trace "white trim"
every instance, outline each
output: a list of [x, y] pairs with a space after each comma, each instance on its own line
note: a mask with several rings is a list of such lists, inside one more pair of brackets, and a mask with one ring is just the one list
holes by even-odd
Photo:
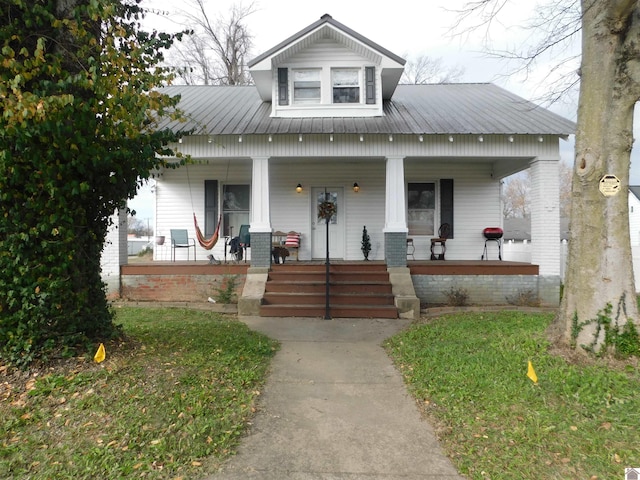
[[405, 184], [404, 163], [404, 157], [387, 157], [386, 166], [386, 191], [385, 214], [385, 226], [383, 230], [386, 233], [397, 232], [408, 233], [406, 218]]

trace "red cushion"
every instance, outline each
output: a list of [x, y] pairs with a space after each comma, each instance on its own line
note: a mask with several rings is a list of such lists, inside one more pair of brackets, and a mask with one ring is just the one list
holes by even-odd
[[300, 235], [298, 234], [288, 234], [285, 241], [285, 246], [298, 247], [299, 247], [300, 241]]

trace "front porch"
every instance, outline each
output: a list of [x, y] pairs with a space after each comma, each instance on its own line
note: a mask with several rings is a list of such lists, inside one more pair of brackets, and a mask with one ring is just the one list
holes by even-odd
[[[539, 266], [527, 263], [495, 260], [454, 260], [448, 261], [408, 260], [406, 269], [389, 269], [392, 284], [403, 278], [408, 279], [421, 307], [448, 304], [447, 292], [466, 290], [469, 305], [509, 305], [524, 297], [538, 299], [541, 305], [558, 306], [560, 282], [539, 275]], [[210, 297], [215, 298], [219, 290], [224, 288], [229, 278], [233, 279], [238, 300], [253, 296], [256, 302], [262, 304], [264, 295], [264, 287], [270, 271], [277, 272], [294, 266], [297, 271], [317, 270], [319, 266], [325, 266], [324, 261], [290, 261], [284, 264], [274, 264], [268, 269], [251, 268], [250, 263], [236, 262], [213, 264], [203, 261], [180, 262], [150, 261], [122, 265], [120, 270], [121, 298], [130, 301], [206, 303]], [[352, 266], [354, 271], [360, 271], [364, 281], [368, 274], [360, 266], [371, 265], [387, 266], [383, 261], [331, 261], [330, 275], [337, 266]], [[394, 286], [397, 306], [398, 287]], [[248, 277], [253, 279], [245, 289]]]

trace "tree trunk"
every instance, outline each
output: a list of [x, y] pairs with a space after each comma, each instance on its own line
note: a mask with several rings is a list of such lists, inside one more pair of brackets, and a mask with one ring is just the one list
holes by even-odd
[[[554, 342], [600, 352], [605, 346], [605, 332], [609, 319], [611, 328], [622, 328], [630, 320], [638, 325], [638, 311], [634, 282], [628, 218], [628, 197], [630, 154], [633, 138], [633, 109], [638, 96], [638, 88], [630, 62], [636, 54], [632, 39], [638, 39], [634, 1], [583, 0], [581, 81], [572, 192], [568, 265], [566, 273], [564, 293], [559, 312], [549, 332]], [[606, 197], [599, 189], [600, 181], [606, 175], [615, 175], [620, 181], [619, 193]]]

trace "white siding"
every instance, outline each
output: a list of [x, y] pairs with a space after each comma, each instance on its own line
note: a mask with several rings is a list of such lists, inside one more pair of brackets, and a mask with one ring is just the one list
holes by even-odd
[[[313, 219], [311, 212], [312, 205], [311, 192], [312, 187], [344, 187], [345, 227], [345, 259], [362, 260], [361, 243], [363, 226], [366, 226], [371, 239], [372, 249], [370, 253], [370, 260], [384, 260], [384, 239], [383, 234], [385, 205], [384, 192], [385, 163], [382, 159], [358, 160], [337, 160], [320, 160], [313, 162], [306, 160], [275, 161], [270, 167], [271, 185], [271, 216], [273, 230], [289, 231], [294, 230], [302, 232], [302, 241], [299, 256], [300, 260], [311, 258], [310, 238]], [[297, 193], [294, 188], [300, 182], [303, 186], [303, 193]], [[360, 185], [360, 191], [356, 194], [352, 188], [354, 181]]]
[[[181, 151], [206, 163], [164, 171], [157, 183], [156, 234], [166, 236], [166, 247], [157, 249], [158, 259], [169, 259], [170, 228], [186, 228], [195, 237], [192, 215], [194, 210], [204, 229], [204, 179], [219, 180], [219, 187], [226, 183], [251, 184], [252, 157], [269, 157], [271, 228], [275, 230], [297, 230], [303, 233], [300, 259], [311, 258], [310, 240], [312, 219], [310, 197], [312, 187], [343, 186], [346, 212], [345, 259], [362, 260], [361, 245], [362, 228], [366, 225], [372, 242], [371, 259], [384, 259], [385, 183], [385, 159], [389, 156], [405, 156], [405, 182], [436, 181], [446, 177], [454, 180], [454, 238], [447, 242], [447, 259], [481, 259], [484, 245], [483, 228], [502, 225], [499, 181], [503, 173], [527, 167], [538, 152], [558, 154], [557, 142], [516, 135], [513, 143], [500, 136], [484, 136], [482, 143], [474, 136], [457, 136], [452, 143], [445, 135], [425, 136], [422, 140], [414, 135], [364, 135], [361, 142], [359, 135], [335, 133], [331, 142], [331, 135], [273, 135], [271, 143], [267, 136], [245, 136], [240, 143], [237, 136], [215, 137], [210, 144], [205, 136], [188, 137], [178, 146]], [[429, 259], [430, 236], [414, 237], [417, 259]], [[223, 241], [212, 252], [217, 257], [223, 257]], [[209, 252], [198, 248], [197, 259], [204, 260]], [[362, 188], [357, 194], [352, 191], [354, 181]], [[299, 182], [304, 189], [300, 195], [294, 191]], [[180, 250], [178, 256], [186, 258], [186, 251]]]
[[[454, 238], [446, 241], [446, 260], [479, 260], [483, 254], [484, 244], [483, 230], [487, 227], [502, 227], [502, 219], [500, 204], [500, 184], [491, 175], [491, 164], [465, 163], [455, 163], [442, 160], [428, 159], [430, 160], [408, 161], [405, 167], [405, 177], [408, 182], [437, 181], [442, 178], [450, 178], [454, 180]], [[416, 248], [415, 259], [428, 259], [430, 255], [430, 236], [412, 236]]]
[[119, 294], [120, 282], [119, 283], [120, 266], [127, 264], [127, 255], [128, 251], [127, 238], [127, 215], [125, 209], [115, 213], [111, 218], [112, 224], [108, 229], [101, 257], [101, 276], [107, 287], [107, 295], [115, 295]]
[[[156, 188], [156, 222], [155, 229], [156, 235], [165, 236], [165, 246], [154, 248], [154, 258], [158, 260], [169, 260], [171, 255], [170, 248], [170, 229], [188, 229], [190, 237], [196, 238], [192, 213], [196, 214], [200, 228], [204, 233], [204, 180], [219, 180], [219, 194], [223, 184], [250, 184], [251, 176], [251, 162], [234, 160], [230, 162], [223, 162], [219, 161], [211, 164], [200, 164], [184, 166], [174, 170], [167, 170], [157, 179]], [[207, 254], [212, 254], [217, 258], [224, 256], [224, 240], [220, 239], [212, 251], [208, 251], [197, 245], [196, 259], [205, 261]], [[187, 259], [187, 249], [177, 249], [176, 254], [176, 259]], [[189, 253], [193, 259], [193, 249]]]
[[559, 208], [559, 179], [558, 166], [559, 158], [554, 159], [538, 159], [531, 163], [531, 225], [532, 247], [532, 263], [539, 265], [541, 276], [560, 276], [560, 231]]
[[630, 191], [628, 195], [629, 211], [629, 218], [630, 238], [632, 247], [640, 246], [640, 200]]

